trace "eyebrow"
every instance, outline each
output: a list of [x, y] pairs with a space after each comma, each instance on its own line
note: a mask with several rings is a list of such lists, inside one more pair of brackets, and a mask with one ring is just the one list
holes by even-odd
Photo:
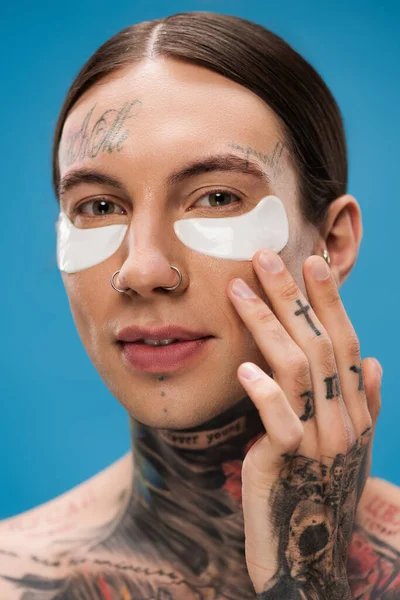
[[229, 154], [216, 155], [192, 163], [173, 173], [168, 177], [167, 181], [168, 187], [184, 181], [188, 178], [215, 171], [226, 171], [252, 175], [267, 183], [270, 183], [270, 179], [265, 171], [255, 162], [251, 160], [243, 158], [230, 152]]
[[73, 188], [83, 184], [94, 184], [111, 186], [126, 192], [126, 189], [122, 182], [118, 179], [105, 174], [100, 171], [84, 168], [78, 168], [66, 174], [60, 181], [58, 188], [58, 197], [60, 198]]
[[[251, 175], [256, 177], [263, 182], [269, 184], [271, 181], [267, 173], [254, 161], [230, 153], [228, 154], [216, 155], [192, 162], [170, 174], [167, 179], [167, 186], [171, 187], [190, 178], [215, 171], [232, 172]], [[78, 168], [66, 174], [61, 180], [58, 187], [58, 194], [59, 198], [75, 187], [82, 184], [95, 184], [111, 186], [127, 193], [126, 186], [118, 179], [108, 175], [100, 171], [86, 168]]]

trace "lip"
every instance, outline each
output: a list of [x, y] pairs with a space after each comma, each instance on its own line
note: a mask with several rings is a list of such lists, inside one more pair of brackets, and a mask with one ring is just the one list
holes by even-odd
[[148, 339], [154, 340], [171, 339], [175, 338], [184, 341], [199, 340], [197, 339], [208, 337], [211, 335], [209, 332], [188, 330], [181, 326], [167, 325], [168, 326], [148, 327], [130, 326], [119, 331], [117, 335], [117, 340], [120, 342], [135, 342], [139, 340]]
[[147, 372], [162, 372], [175, 370], [183, 366], [187, 366], [188, 363], [200, 358], [205, 351], [210, 348], [210, 340], [214, 339], [213, 336], [203, 337], [203, 338], [177, 342], [167, 346], [160, 346], [156, 347], [139, 343], [129, 342], [119, 342], [122, 348], [122, 352], [123, 360], [130, 366], [136, 369]]

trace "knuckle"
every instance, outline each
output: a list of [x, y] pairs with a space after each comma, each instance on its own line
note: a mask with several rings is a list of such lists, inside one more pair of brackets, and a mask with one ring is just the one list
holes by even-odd
[[263, 307], [257, 310], [256, 309], [255, 317], [258, 323], [265, 325], [268, 325], [276, 322], [276, 318], [273, 312], [267, 308]]
[[318, 357], [322, 364], [328, 365], [331, 369], [334, 361], [334, 355], [333, 346], [332, 342], [329, 337], [325, 335], [317, 336], [314, 341], [318, 355]]
[[281, 288], [279, 293], [280, 293], [281, 298], [285, 300], [293, 300], [298, 298], [299, 296], [299, 289], [295, 282], [292, 280], [290, 280], [284, 284]]
[[297, 380], [304, 383], [305, 378], [308, 382], [310, 375], [309, 376], [310, 370], [309, 362], [305, 354], [301, 352], [296, 351], [288, 355], [287, 362], [287, 368], [290, 372], [291, 376]]
[[361, 350], [360, 345], [360, 341], [354, 331], [350, 335], [345, 338], [344, 343], [344, 349], [347, 355], [354, 357], [359, 357], [360, 355]]
[[290, 452], [297, 450], [301, 443], [303, 439], [304, 434], [304, 430], [299, 420], [290, 426], [289, 426], [282, 437], [280, 441], [280, 446], [283, 451]]

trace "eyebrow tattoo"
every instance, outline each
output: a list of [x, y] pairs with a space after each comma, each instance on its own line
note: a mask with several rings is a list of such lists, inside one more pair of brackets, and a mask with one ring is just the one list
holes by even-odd
[[[270, 179], [267, 174], [257, 163], [242, 158], [233, 154], [222, 154], [195, 161], [186, 165], [171, 174], [167, 180], [167, 186], [171, 187], [192, 177], [216, 171], [240, 173], [254, 176], [264, 183], [270, 184]], [[108, 175], [98, 170], [81, 167], [73, 170], [66, 174], [61, 180], [58, 187], [58, 197], [60, 198], [76, 186], [83, 184], [94, 184], [111, 186], [127, 193], [127, 191], [123, 183], [118, 179]]]
[[256, 162], [247, 160], [234, 154], [230, 153], [212, 156], [206, 158], [189, 164], [170, 175], [167, 180], [167, 185], [171, 186], [181, 182], [191, 177], [215, 171], [225, 171], [251, 175], [256, 177], [265, 183], [270, 183], [271, 181], [268, 175]]
[[234, 143], [230, 144], [230, 147], [242, 153], [244, 153], [248, 162], [249, 156], [253, 156], [257, 158], [265, 165], [271, 168], [275, 176], [280, 173], [281, 167], [280, 163], [281, 163], [282, 156], [285, 150], [285, 146], [282, 142], [278, 141], [275, 145], [272, 153], [262, 153], [257, 151], [253, 148], [249, 146], [245, 147]]

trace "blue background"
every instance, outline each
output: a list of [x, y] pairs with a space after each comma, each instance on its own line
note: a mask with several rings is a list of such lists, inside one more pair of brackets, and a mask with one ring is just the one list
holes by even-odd
[[55, 260], [55, 222], [59, 211], [50, 186], [50, 149], [53, 130], [66, 90], [80, 67], [104, 40], [129, 24], [187, 10], [207, 10], [240, 16], [258, 22], [280, 35], [316, 67], [331, 88], [343, 112], [348, 138], [350, 166], [350, 189], [363, 208], [364, 237], [358, 262], [342, 290], [342, 298], [361, 341], [363, 357], [376, 356], [384, 367], [383, 404], [374, 447], [373, 474], [400, 484], [398, 461], [400, 454], [400, 399], [398, 395], [399, 313], [398, 281], [400, 205], [398, 195], [400, 12], [398, 2], [333, 2], [286, 0], [275, 2], [244, 0], [233, 2], [213, 1], [145, 2], [98, 0], [55, 2], [10, 3], [1, 7], [1, 122], [0, 145], [2, 225], [0, 243], [2, 272], [0, 281], [1, 317], [0, 519], [11, 516], [55, 497], [113, 462], [130, 448], [127, 415], [101, 381], [78, 337]]

